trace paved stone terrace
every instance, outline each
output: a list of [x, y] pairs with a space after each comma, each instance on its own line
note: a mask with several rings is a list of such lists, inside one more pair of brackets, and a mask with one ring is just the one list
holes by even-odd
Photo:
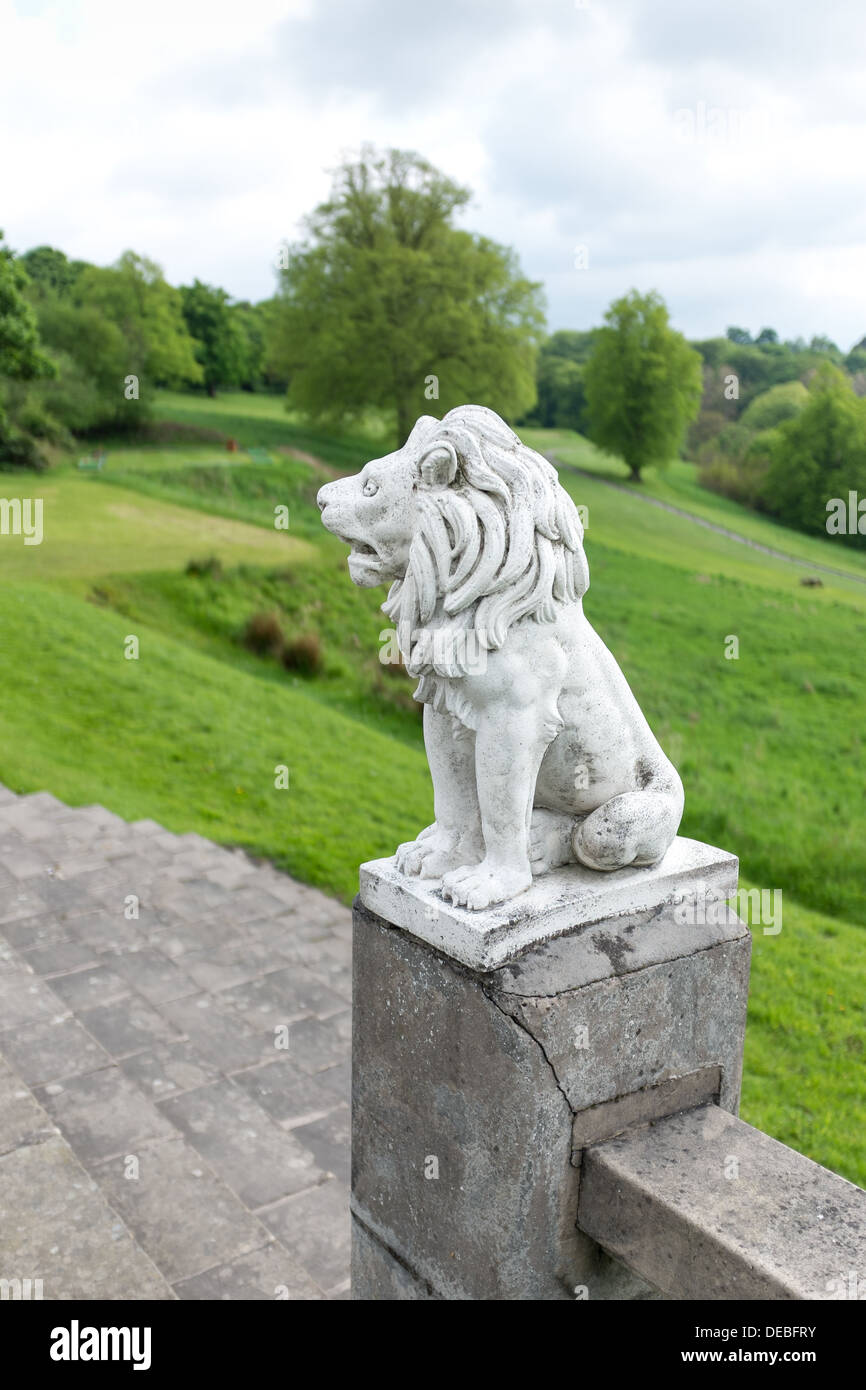
[[[100, 806], [71, 809], [46, 793], [19, 797], [0, 786], [0, 1278], [42, 1279], [44, 1299], [339, 1299], [348, 1297], [350, 914], [341, 904], [263, 865], [192, 834], [176, 836], [150, 820], [129, 824]], [[287, 1026], [288, 1050], [276, 1045]]]

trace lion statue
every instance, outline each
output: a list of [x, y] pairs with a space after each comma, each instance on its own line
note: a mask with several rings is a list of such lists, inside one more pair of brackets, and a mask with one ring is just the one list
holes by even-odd
[[396, 865], [404, 874], [440, 880], [443, 898], [476, 911], [523, 893], [535, 876], [573, 861], [600, 872], [657, 862], [676, 837], [685, 801], [680, 778], [657, 742], [613, 656], [588, 622], [581, 603], [590, 581], [579, 513], [547, 460], [523, 444], [497, 413], [470, 404], [452, 410], [441, 420], [421, 416], [402, 449], [366, 464], [359, 474], [325, 484], [317, 496], [324, 526], [351, 547], [347, 563], [352, 581], [363, 587], [391, 584], [383, 610], [393, 621], [405, 667], [419, 681], [414, 697], [424, 703], [424, 738], [433, 782], [435, 822], [397, 850]]

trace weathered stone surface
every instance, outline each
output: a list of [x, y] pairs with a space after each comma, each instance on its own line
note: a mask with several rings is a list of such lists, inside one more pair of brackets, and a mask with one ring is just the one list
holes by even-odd
[[861, 1270], [866, 1242], [866, 1192], [713, 1105], [676, 1115], [585, 1151], [578, 1220], [585, 1231], [669, 1296], [680, 1299], [827, 1299], [845, 1297], [850, 1271]]
[[31, 1145], [57, 1133], [56, 1128], [20, 1078], [4, 1059], [0, 1056], [0, 1155], [23, 1145]]
[[246, 1205], [255, 1208], [308, 1188], [323, 1180], [324, 1174], [316, 1165], [311, 1148], [302, 1146], [295, 1137], [275, 1124], [265, 1112], [230, 1080], [221, 1080], [163, 1102], [162, 1112], [174, 1123]]
[[278, 1059], [262, 1066], [237, 1072], [233, 1078], [236, 1084], [257, 1102], [272, 1118], [285, 1127], [309, 1123], [320, 1118], [338, 1104], [338, 1098], [324, 1084], [324, 1078], [301, 1071], [290, 1053], [282, 1052]]
[[310, 1301], [323, 1299], [324, 1295], [298, 1261], [273, 1240], [269, 1245], [188, 1279], [177, 1282], [174, 1287], [178, 1297], [183, 1300], [229, 1301], [272, 1300]]
[[720, 1103], [732, 1110], [738, 1105], [747, 1001], [751, 939], [745, 926], [739, 940], [557, 994], [538, 998], [500, 995], [500, 1002], [539, 1043], [575, 1113], [705, 1067], [721, 1067]]
[[[154, 1265], [114, 1211], [104, 1223], [79, 1182], [87, 1169], [87, 1192], [129, 1204], [156, 1260], [184, 1298], [344, 1298], [348, 1284], [348, 1194], [344, 1184], [328, 1180], [317, 1159], [347, 1178], [348, 1052], [346, 962], [352, 922], [344, 906], [264, 865], [195, 837], [168, 836], [153, 822], [130, 826], [101, 808], [65, 808], [51, 798], [18, 798], [1, 786], [0, 852], [27, 870], [22, 880], [0, 863], [0, 1047], [18, 1067], [17, 1075], [0, 1061], [0, 1163], [23, 1219], [14, 1244], [2, 1243], [11, 1226], [0, 1221], [0, 1277], [42, 1277], [47, 1297], [173, 1297], [165, 1278], [154, 1294]], [[324, 1196], [294, 1208], [279, 1245], [242, 1202], [285, 1201], [299, 1174], [323, 1182]], [[294, 1021], [308, 1024], [296, 1057], [276, 1048], [268, 1017], [284, 1020], [295, 986], [302, 1006]], [[46, 1200], [33, 1163], [46, 1163], [59, 1198], [65, 1181], [56, 1154], [74, 1171], [67, 1212]], [[295, 1229], [326, 1280], [324, 1289], [288, 1245]], [[124, 918], [124, 898], [131, 891], [139, 897], [139, 919]], [[140, 1180], [122, 1177], [128, 1156], [145, 1163]], [[124, 1256], [123, 1275], [101, 1245], [103, 1239]], [[93, 1241], [79, 1239], [78, 1217], [100, 1236]], [[227, 992], [256, 982], [255, 990], [235, 1002]], [[59, 1130], [28, 1087], [36, 1085]], [[27, 1266], [28, 1251], [38, 1252], [38, 1270]], [[116, 1053], [116, 1065], [88, 1028]], [[31, 1185], [31, 1202], [15, 1184]], [[81, 1264], [71, 1277], [68, 1254]], [[196, 1263], [183, 1264], [188, 1243]]]
[[56, 975], [51, 981], [51, 988], [69, 1008], [78, 1011], [106, 1005], [129, 996], [129, 986], [125, 980], [104, 963], [85, 969], [75, 969], [67, 973]]
[[[416, 1285], [434, 1297], [483, 1299], [650, 1298], [661, 1296], [639, 1276], [608, 1259], [574, 1227], [581, 1153], [585, 1145], [639, 1122], [713, 1099], [733, 1110], [738, 1102], [751, 940], [748, 929], [728, 910], [682, 917], [677, 899], [705, 901], [709, 863], [718, 852], [697, 853], [698, 879], [682, 878], [653, 911], [629, 911], [597, 925], [587, 923], [553, 941], [541, 938], [499, 968], [475, 972], [356, 904], [353, 1075], [353, 1208], [364, 1235], [355, 1297], [418, 1297]], [[711, 900], [719, 902], [736, 891], [736, 860], [721, 854]], [[430, 1159], [438, 1163], [438, 1178], [424, 1177]]]
[[437, 1298], [431, 1288], [419, 1281], [407, 1267], [398, 1262], [388, 1250], [352, 1216], [352, 1284], [354, 1301], [427, 1301]]
[[219, 1077], [218, 1070], [206, 1062], [188, 1041], [156, 1045], [152, 1048], [123, 1059], [119, 1063], [120, 1071], [156, 1102], [208, 1084]]
[[26, 1145], [0, 1158], [0, 1269], [4, 1278], [41, 1279], [43, 1299], [123, 1300], [136, 1299], [171, 1300], [171, 1288], [146, 1253], [137, 1247], [129, 1231], [59, 1135], [42, 1143]]
[[[353, 1208], [360, 1220], [417, 1278], [447, 1299], [568, 1298], [592, 1262], [592, 1246], [575, 1231], [578, 1174], [571, 1164], [571, 1110], [540, 1047], [471, 975], [407, 934], [394, 930], [357, 906], [355, 945], [355, 999], [369, 1002], [356, 1009], [353, 1039]], [[362, 1286], [354, 1297], [368, 1296]]]
[[594, 1105], [575, 1114], [572, 1135], [573, 1152], [576, 1157], [588, 1146], [618, 1135], [632, 1127], [708, 1103], [718, 1104], [722, 1085], [722, 1068], [714, 1065], [680, 1076], [676, 1076], [612, 1100]]
[[85, 1027], [114, 1058], [121, 1058], [157, 1044], [179, 1040], [179, 1032], [160, 1013], [138, 998], [133, 997], [83, 1011], [80, 1016]]
[[124, 1163], [114, 1159], [95, 1170], [100, 1185], [146, 1252], [170, 1282], [190, 1277], [262, 1246], [268, 1237], [258, 1220], [247, 1211], [235, 1195], [217, 1179], [195, 1150], [176, 1137], [139, 1150], [140, 1174], [135, 1181], [124, 1176]]
[[319, 1286], [328, 1293], [337, 1293], [348, 1283], [350, 1247], [349, 1192], [341, 1182], [331, 1179], [317, 1186], [290, 1198], [261, 1213], [261, 1219], [285, 1246], [294, 1253]]
[[[711, 898], [722, 900], [736, 892], [737, 859], [724, 851], [678, 836], [660, 863], [644, 867], [629, 867], [603, 874], [574, 863], [535, 878], [530, 888], [513, 900], [480, 912], [458, 907], [444, 899], [438, 882], [408, 876], [399, 871], [394, 857], [360, 865], [360, 900], [369, 910], [476, 970], [494, 969], [544, 941], [569, 933], [569, 968], [584, 980], [621, 972], [619, 962], [610, 959], [605, 945], [629, 952], [637, 964], [659, 958], [653, 921], [636, 925], [626, 946], [610, 926], [619, 917], [634, 917], [671, 905], [699, 881]], [[674, 932], [681, 953], [719, 940], [725, 923], [683, 927]], [[574, 931], [596, 925], [596, 929], [573, 939]], [[661, 958], [668, 958], [668, 943], [663, 945]]]
[[136, 1151], [138, 1146], [150, 1139], [166, 1136], [174, 1132], [165, 1117], [112, 1065], [102, 1070], [42, 1087], [36, 1091], [37, 1097], [59, 1127], [78, 1157], [85, 1163], [99, 1162], [111, 1155], [117, 1156]]
[[65, 1013], [67, 1009], [45, 982], [26, 968], [6, 968], [0, 975], [0, 1039], [5, 1032], [33, 1023], [46, 1022]]
[[350, 1114], [348, 1106], [343, 1105], [306, 1124], [293, 1127], [293, 1132], [298, 1142], [312, 1152], [320, 1169], [333, 1175], [348, 1187], [351, 1180], [350, 1163]]
[[253, 1031], [235, 1011], [221, 998], [202, 993], [167, 1002], [162, 1007], [162, 1012], [176, 1028], [186, 1033], [203, 1060], [210, 1063], [221, 1071], [228, 1072], [255, 1065], [272, 1058], [274, 1053], [274, 1034]]
[[28, 1086], [60, 1081], [108, 1066], [111, 1060], [107, 1053], [87, 1032], [74, 1017], [66, 1017], [32, 1025], [4, 1035], [2, 1044], [5, 1053]]

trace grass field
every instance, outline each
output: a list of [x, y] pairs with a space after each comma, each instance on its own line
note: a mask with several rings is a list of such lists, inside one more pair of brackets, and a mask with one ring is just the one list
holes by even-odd
[[[715, 524], [729, 529], [756, 543], [778, 550], [807, 563], [811, 561], [843, 570], [866, 579], [866, 553], [833, 540], [813, 537], [790, 529], [768, 517], [757, 514], [733, 500], [710, 492], [699, 485], [695, 464], [680, 459], [672, 460], [664, 470], [651, 467], [644, 472], [639, 483], [632, 483], [622, 461], [603, 453], [584, 438], [569, 431], [545, 430], [526, 430], [521, 432], [528, 443], [541, 451], [634, 493], [636, 499], [647, 496], [680, 508]], [[698, 535], [706, 537], [709, 533], [702, 529]]]
[[[314, 435], [286, 417], [279, 401], [242, 395], [216, 402], [186, 397], [162, 400], [163, 416], [218, 429], [217, 419], [247, 447], [267, 447], [274, 461], [261, 465], [213, 446], [109, 450], [105, 475], [80, 475], [71, 465], [47, 476], [0, 475], [0, 496], [43, 496], [45, 539], [39, 548], [0, 536], [0, 651], [7, 676], [0, 694], [0, 779], [20, 792], [45, 788], [75, 805], [98, 800], [126, 817], [152, 816], [177, 831], [192, 830], [271, 858], [290, 872], [348, 900], [356, 889], [358, 861], [388, 852], [429, 820], [431, 799], [418, 717], [406, 679], [378, 661], [382, 593], [354, 589], [345, 570], [345, 548], [321, 530], [313, 499], [322, 480], [388, 446], [356, 435], [314, 450]], [[593, 479], [563, 472], [563, 482], [589, 509], [587, 548], [592, 577], [586, 611], [614, 652], [687, 787], [684, 831], [740, 854], [744, 884], [784, 892], [783, 930], [771, 937], [756, 926], [743, 1117], [855, 1180], [866, 1181], [862, 1139], [866, 896], [866, 792], [862, 769], [862, 653], [866, 631], [866, 586], [857, 581], [860, 557], [820, 540], [798, 536], [699, 490], [684, 463], [646, 488], [670, 487], [675, 504], [797, 557], [840, 566], [850, 577], [823, 576], [824, 588], [803, 589], [800, 568], [704, 530]], [[288, 636], [315, 632], [324, 654], [320, 674], [305, 678], [246, 650], [240, 638], [252, 613], [276, 611]], [[577, 436], [534, 434], [532, 442], [604, 475], [612, 466]], [[274, 505], [290, 506], [289, 534], [274, 530]], [[187, 561], [213, 556], [221, 562], [204, 573], [187, 573]], [[139, 660], [124, 660], [124, 637], [139, 636]], [[273, 787], [277, 764], [290, 767], [289, 790]], [[739, 659], [724, 657], [731, 635], [739, 639]]]

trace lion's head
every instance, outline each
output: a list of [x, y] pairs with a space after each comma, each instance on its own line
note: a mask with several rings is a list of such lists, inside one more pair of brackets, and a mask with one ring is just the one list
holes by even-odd
[[392, 583], [383, 611], [394, 621], [407, 669], [414, 675], [458, 676], [466, 673], [466, 635], [485, 651], [501, 647], [512, 624], [523, 618], [553, 622], [559, 605], [576, 601], [588, 589], [589, 575], [582, 542], [583, 530], [576, 506], [560, 484], [553, 465], [523, 444], [499, 416], [483, 406], [467, 405], [452, 410], [441, 420], [421, 416], [402, 449], [368, 463], [358, 475], [326, 484], [317, 495], [324, 525], [352, 547], [348, 567], [354, 583], [364, 586]]

